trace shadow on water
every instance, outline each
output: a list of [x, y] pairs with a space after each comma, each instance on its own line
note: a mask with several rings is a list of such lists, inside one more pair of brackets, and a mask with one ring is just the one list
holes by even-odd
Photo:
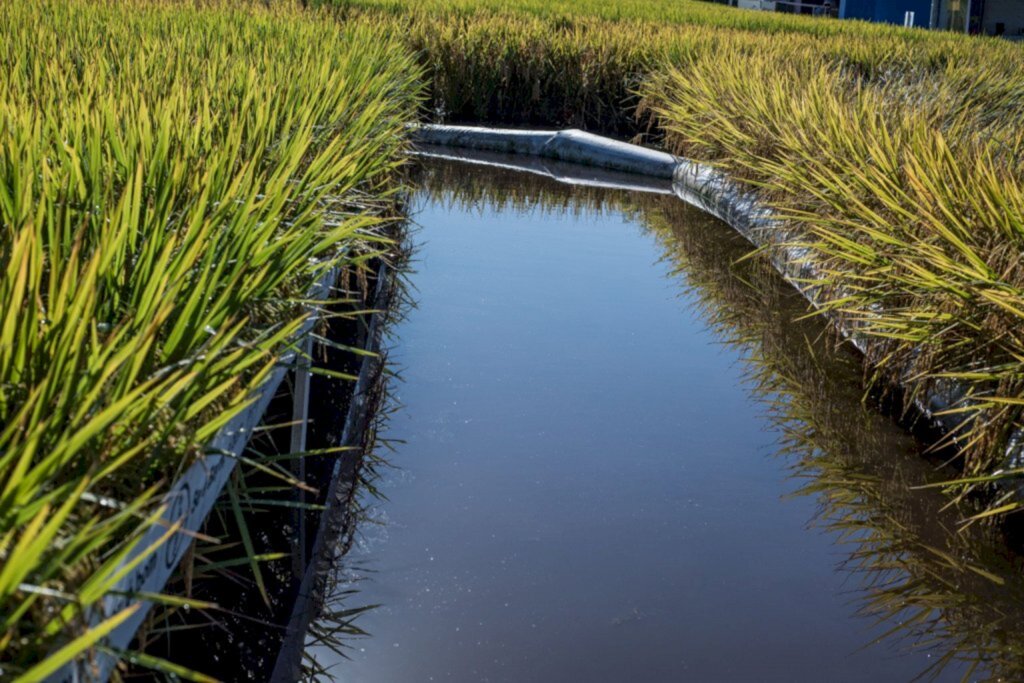
[[[418, 169], [421, 198], [434, 204], [482, 213], [540, 211], [553, 214], [622, 214], [641, 226], [657, 243], [676, 285], [698, 302], [699, 315], [718, 340], [741, 356], [745, 385], [778, 435], [777, 451], [786, 461], [798, 495], [813, 498], [819, 511], [810, 524], [827, 532], [843, 552], [838, 571], [845, 573], [850, 611], [879, 621], [882, 635], [862, 645], [866, 648], [928, 651], [930, 664], [919, 672], [923, 680], [955, 674], [966, 679], [1024, 680], [1024, 654], [1019, 626], [1024, 620], [1024, 586], [1021, 563], [999, 528], [978, 524], [965, 528], [960, 524], [968, 511], [951, 505], [940, 488], [921, 488], [947, 478], [949, 473], [926, 454], [921, 443], [863, 394], [859, 361], [848, 347], [836, 342], [821, 319], [808, 315], [806, 302], [759, 257], [750, 258], [750, 245], [719, 223], [672, 197], [569, 186], [505, 169], [474, 167], [460, 162], [431, 159]], [[362, 606], [351, 566], [358, 558], [341, 557], [334, 571], [333, 598], [307, 641], [307, 680], [344, 679], [344, 656], [353, 643], [371, 636], [360, 629], [359, 618], [372, 606]]]

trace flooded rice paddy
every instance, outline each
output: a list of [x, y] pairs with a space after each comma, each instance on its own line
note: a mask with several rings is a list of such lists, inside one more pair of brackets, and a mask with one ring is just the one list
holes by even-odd
[[864, 399], [858, 360], [834, 340], [788, 285], [757, 258], [741, 260], [751, 248], [727, 226], [670, 196], [572, 186], [524, 173], [454, 161], [424, 160], [411, 212], [419, 228], [409, 284], [414, 305], [392, 332], [390, 359], [402, 376], [392, 387], [397, 407], [382, 435], [393, 447], [358, 532], [358, 542], [337, 567], [335, 601], [349, 619], [341, 646], [310, 645], [306, 655], [326, 671], [320, 679], [374, 683], [429, 681], [885, 681], [1021, 678], [1019, 633], [1024, 601], [1019, 563], [997, 532], [977, 526], [958, 532], [964, 511], [949, 507], [939, 489], [916, 487], [947, 476], [904, 428]]

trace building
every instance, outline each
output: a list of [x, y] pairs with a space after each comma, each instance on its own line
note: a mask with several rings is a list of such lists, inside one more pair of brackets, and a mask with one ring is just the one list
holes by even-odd
[[936, 0], [839, 0], [839, 18], [859, 19], [871, 21], [923, 27], [927, 28], [932, 26], [932, 7]]
[[917, 27], [995, 36], [1024, 41], [1024, 0], [712, 0], [744, 8], [856, 19]]
[[859, 19], [928, 28], [932, 28], [977, 34], [996, 35], [1019, 39], [1024, 37], [1024, 0], [839, 0], [839, 17]]
[[725, 4], [730, 4], [741, 8], [820, 16], [837, 16], [838, 0], [731, 0]]

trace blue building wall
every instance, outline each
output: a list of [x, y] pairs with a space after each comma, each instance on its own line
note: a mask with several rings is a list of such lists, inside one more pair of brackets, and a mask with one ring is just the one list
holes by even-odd
[[910, 11], [916, 12], [914, 26], [929, 28], [932, 1], [928, 0], [841, 0], [839, 14], [840, 18], [861, 19], [872, 21], [891, 23], [903, 25], [905, 12]]

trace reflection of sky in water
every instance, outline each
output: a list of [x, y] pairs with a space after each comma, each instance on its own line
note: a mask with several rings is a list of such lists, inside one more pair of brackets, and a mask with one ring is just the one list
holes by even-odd
[[[894, 625], [855, 615], [864, 605], [857, 578], [836, 568], [849, 557], [834, 535], [806, 525], [819, 509], [817, 497], [783, 498], [804, 482], [787, 478], [794, 459], [772, 458], [779, 439], [764, 403], [751, 398], [751, 380], [770, 396], [782, 388], [775, 377], [741, 361], [744, 345], [726, 345], [707, 326], [775, 329], [784, 357], [810, 358], [802, 334], [817, 335], [815, 323], [791, 324], [797, 310], [755, 308], [757, 297], [786, 299], [776, 278], [765, 278], [745, 302], [714, 301], [705, 271], [669, 276], [678, 266], [727, 268], [745, 249], [726, 228], [669, 199], [676, 234], [640, 228], [634, 211], [538, 210], [506, 203], [503, 210], [420, 196], [413, 295], [418, 305], [398, 327], [392, 355], [405, 380], [394, 389], [404, 407], [392, 418], [386, 437], [402, 440], [380, 485], [388, 499], [374, 506], [380, 525], [363, 525], [363, 539], [345, 563], [356, 567], [356, 604], [382, 604], [357, 621], [372, 637], [352, 640], [351, 661], [337, 661], [331, 674], [343, 681], [911, 680], [943, 652], [905, 652], [896, 638], [863, 648]], [[877, 457], [872, 476], [918, 476], [929, 467], [912, 452], [915, 444], [883, 418], [861, 411], [853, 368], [826, 354], [816, 382], [829, 399], [820, 438], [856, 438], [858, 448], [837, 442], [841, 456], [829, 476], [845, 475], [865, 457]], [[924, 508], [910, 513], [932, 543], [947, 543], [941, 520]], [[889, 487], [896, 508], [936, 503], [934, 494], [906, 494], [903, 484]], [[874, 491], [885, 501], [885, 486], [847, 491], [852, 505]], [[458, 165], [452, 176], [480, 180], [480, 171]], [[565, 191], [545, 185], [546, 191], [564, 205]], [[792, 414], [809, 408], [800, 401], [790, 401]], [[321, 649], [317, 657], [328, 664], [334, 655]], [[942, 677], [959, 680], [953, 666]]]

